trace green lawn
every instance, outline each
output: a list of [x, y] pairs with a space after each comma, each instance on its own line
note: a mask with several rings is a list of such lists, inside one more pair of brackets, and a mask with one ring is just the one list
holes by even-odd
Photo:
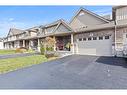
[[22, 57], [14, 58], [4, 59], [0, 59], [0, 73], [4, 73], [8, 72], [22, 68], [30, 66], [35, 64], [39, 64], [43, 62], [45, 62], [49, 60], [50, 60], [52, 59], [47, 59], [45, 56], [41, 55], [31, 55], [33, 56]]
[[0, 50], [0, 55], [9, 54], [14, 54], [15, 52], [15, 50]]

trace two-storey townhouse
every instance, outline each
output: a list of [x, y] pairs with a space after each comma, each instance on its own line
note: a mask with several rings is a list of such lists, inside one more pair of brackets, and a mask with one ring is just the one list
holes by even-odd
[[38, 48], [38, 44], [37, 33], [39, 30], [38, 26], [36, 27], [35, 27], [28, 29], [25, 30], [25, 35], [26, 36], [22, 37], [23, 45], [23, 47], [26, 47], [28, 49], [32, 49], [37, 50]]
[[3, 38], [0, 38], [0, 49], [4, 49]]
[[[89, 55], [106, 56], [110, 56], [114, 55], [121, 56], [123, 55], [123, 48], [126, 39], [127, 25], [126, 16], [125, 16], [127, 13], [127, 6], [117, 6], [113, 7], [113, 12], [112, 16], [113, 18], [112, 20], [108, 20], [90, 11], [83, 8], [80, 9], [72, 19], [70, 23], [70, 26], [76, 31], [75, 33], [74, 40], [75, 46], [75, 50], [78, 54]], [[120, 11], [121, 14], [118, 13], [116, 13]], [[119, 17], [120, 15], [122, 17]], [[119, 20], [117, 19], [118, 17], [119, 19]], [[119, 14], [119, 16], [117, 15]], [[124, 38], [124, 42], [123, 40]]]
[[[68, 23], [62, 19], [52, 23], [31, 28], [23, 31], [25, 31], [25, 36], [19, 39], [22, 41], [22, 46], [24, 47], [38, 49], [39, 51], [40, 46], [40, 42], [46, 37], [53, 37], [56, 41], [54, 48], [55, 51], [69, 51], [76, 54], [90, 55], [105, 56], [123, 55], [125, 50], [126, 49], [127, 49], [126, 45], [127, 43], [127, 6], [114, 6], [112, 9], [112, 19], [105, 18], [101, 16], [83, 8], [80, 8], [72, 18], [70, 22]], [[71, 43], [71, 45], [70, 49], [67, 49], [66, 46], [69, 43]]]
[[14, 49], [19, 47], [20, 43], [19, 39], [23, 36], [25, 32], [24, 31], [19, 29], [12, 28], [8, 31], [10, 32], [6, 35], [8, 36], [4, 38], [4, 47], [7, 49]]
[[66, 51], [73, 51], [72, 47], [71, 49], [67, 49], [66, 46], [68, 43], [73, 44], [73, 30], [69, 25], [69, 24], [62, 19], [59, 20], [54, 22], [46, 25], [44, 26], [40, 26], [40, 30], [42, 31], [38, 32], [38, 39], [39, 37], [40, 41], [43, 41], [44, 38], [48, 36], [49, 36], [55, 39], [56, 41], [55, 45], [54, 46], [54, 50], [57, 51], [61, 51], [59, 50]]
[[127, 54], [127, 6], [114, 6], [113, 9], [112, 13], [113, 11], [112, 15], [113, 13], [113, 19], [115, 23], [115, 40], [116, 52], [117, 50], [119, 54], [120, 53]]

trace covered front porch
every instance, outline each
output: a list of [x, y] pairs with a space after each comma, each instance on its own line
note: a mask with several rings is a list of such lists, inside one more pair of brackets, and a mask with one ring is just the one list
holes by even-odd
[[[53, 49], [54, 47], [54, 51], [58, 51], [56, 52], [61, 53], [63, 52], [65, 53], [72, 52], [73, 54], [74, 50], [73, 37], [73, 34], [65, 34], [67, 35], [63, 34], [65, 35], [50, 35], [49, 37], [53, 38], [54, 40], [55, 38], [55, 43]], [[39, 38], [25, 39], [19, 41], [19, 47], [24, 47], [28, 49], [31, 49], [36, 51], [40, 51], [40, 48], [42, 43], [40, 43], [44, 41], [43, 40], [47, 37], [41, 37]]]
[[69, 52], [74, 53], [74, 47], [73, 38], [73, 34], [63, 34], [61, 35], [54, 35], [53, 38], [54, 38], [56, 42], [54, 46], [54, 51], [56, 51], [60, 53], [65, 52], [63, 53], [68, 53]]
[[40, 43], [39, 42], [38, 43], [39, 39], [25, 39], [27, 40], [22, 40], [18, 43], [20, 43], [19, 46], [20, 47], [24, 47], [28, 49], [37, 50], [38, 50], [38, 47]]

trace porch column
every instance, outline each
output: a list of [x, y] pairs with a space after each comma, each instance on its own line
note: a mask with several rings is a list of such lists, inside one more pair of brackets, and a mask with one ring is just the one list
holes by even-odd
[[23, 47], [25, 47], [25, 40], [23, 40]]
[[10, 41], [9, 45], [10, 43], [10, 49], [12, 49], [12, 45]]
[[29, 49], [33, 49], [31, 47], [31, 40], [29, 40]]
[[40, 41], [38, 37], [38, 50], [40, 53]]
[[71, 51], [74, 55], [74, 43], [73, 40], [74, 42], [74, 37], [72, 33], [71, 35]]
[[20, 46], [20, 41], [18, 41], [17, 44], [17, 48], [21, 47]]
[[8, 44], [8, 49], [10, 49], [10, 41]]
[[7, 47], [5, 42], [4, 45], [4, 49], [8, 48]]
[[[55, 41], [54, 47], [54, 51], [56, 51], [56, 43]], [[53, 39], [56, 41], [55, 35], [54, 37], [53, 35]]]
[[9, 46], [7, 42], [6, 44], [6, 48], [7, 50]]
[[11, 47], [12, 50], [13, 48], [12, 41], [11, 43], [10, 41]]

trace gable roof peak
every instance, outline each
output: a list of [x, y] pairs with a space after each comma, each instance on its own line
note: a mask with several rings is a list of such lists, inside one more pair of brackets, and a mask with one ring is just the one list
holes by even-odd
[[73, 16], [70, 22], [71, 23], [78, 14], [82, 11], [86, 12], [102, 20], [106, 22], [111, 22], [101, 16], [95, 13], [88, 10], [83, 7], [80, 7], [79, 9], [74, 16], [74, 18]]
[[10, 28], [9, 31], [10, 32], [6, 35], [9, 36], [9, 34], [12, 33], [10, 36], [16, 35], [19, 34], [24, 33], [24, 30], [22, 30], [14, 28]]

